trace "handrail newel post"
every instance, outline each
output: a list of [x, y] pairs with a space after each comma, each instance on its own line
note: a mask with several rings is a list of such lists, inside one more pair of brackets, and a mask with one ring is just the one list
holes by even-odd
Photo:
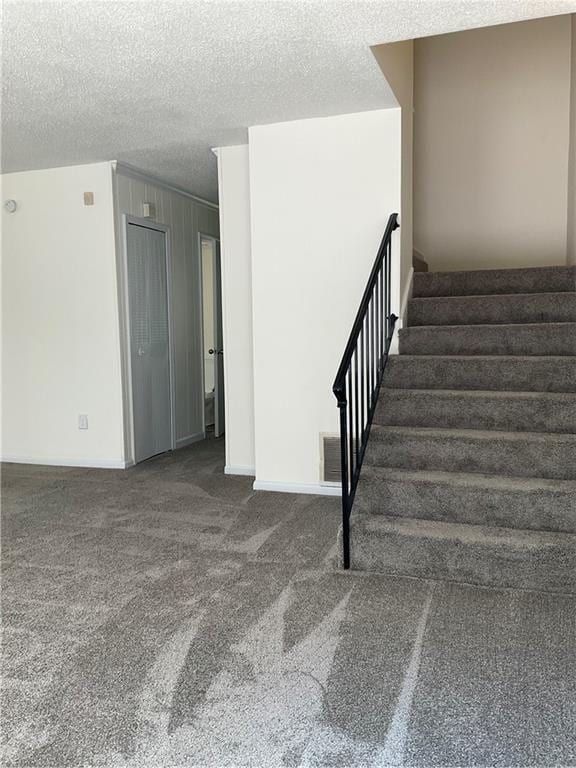
[[347, 400], [339, 400], [341, 443], [341, 466], [342, 488], [342, 530], [343, 568], [347, 571], [350, 567], [350, 524], [348, 464], [347, 408]]

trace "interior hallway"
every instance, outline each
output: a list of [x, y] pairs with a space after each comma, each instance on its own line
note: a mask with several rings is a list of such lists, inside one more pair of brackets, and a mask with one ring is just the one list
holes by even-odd
[[223, 442], [216, 439], [123, 471], [5, 465], [3, 472], [3, 543], [4, 673], [3, 712], [4, 766], [99, 766], [145, 768], [172, 766], [421, 766], [576, 766], [576, 597], [531, 592], [487, 589], [333, 570], [340, 507], [338, 499], [253, 492], [251, 478], [223, 477]]

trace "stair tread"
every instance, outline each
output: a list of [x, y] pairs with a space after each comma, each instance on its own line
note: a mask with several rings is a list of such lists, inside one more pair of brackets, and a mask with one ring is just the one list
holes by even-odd
[[561, 401], [573, 401], [576, 397], [576, 392], [543, 392], [500, 390], [456, 390], [448, 389], [410, 389], [386, 388], [384, 395], [384, 400], [387, 394], [400, 394], [404, 396], [422, 394], [431, 395], [439, 397], [465, 397], [476, 398], [487, 397], [499, 399], [535, 399], [542, 398]]
[[510, 267], [499, 268], [500, 267], [465, 270], [431, 270], [425, 274], [437, 276], [454, 276], [465, 275], [471, 277], [481, 275], [496, 275], [500, 276], [505, 275], [532, 274], [548, 272], [553, 273], [575, 270], [576, 268], [570, 265], [538, 265], [536, 266]]
[[460, 355], [449, 354], [443, 355], [407, 354], [390, 355], [388, 364], [402, 360], [409, 360], [424, 361], [428, 360], [435, 361], [441, 360], [468, 361], [514, 361], [533, 362], [537, 363], [549, 361], [568, 362], [576, 361], [576, 355], [491, 355], [487, 354], [469, 355], [464, 354]]
[[464, 487], [483, 488], [493, 490], [504, 490], [532, 492], [540, 490], [567, 493], [576, 493], [576, 480], [571, 480], [519, 477], [478, 473], [451, 472], [436, 470], [418, 470], [383, 467], [369, 465], [365, 467], [365, 482], [376, 476], [412, 482], [424, 482], [456, 487]]
[[576, 434], [576, 392], [551, 392], [515, 390], [457, 389], [429, 389], [387, 388], [382, 390], [374, 415], [374, 422], [381, 425], [490, 430], [508, 432], [532, 432]]
[[524, 549], [541, 546], [548, 547], [559, 546], [563, 548], [573, 548], [576, 553], [576, 534], [563, 532], [520, 529], [431, 520], [420, 518], [396, 517], [360, 513], [352, 517], [353, 527], [361, 526], [375, 534], [391, 531], [429, 538], [457, 540], [465, 544], [480, 543], [520, 547]]
[[456, 356], [464, 355], [469, 356], [479, 355], [500, 356], [576, 356], [576, 322], [559, 323], [471, 324], [422, 325], [406, 327], [399, 330], [399, 346], [400, 356], [411, 354], [431, 356], [441, 355]]
[[351, 566], [356, 569], [398, 574], [405, 576], [481, 585], [486, 587], [532, 589], [548, 592], [572, 594], [576, 593], [576, 534], [570, 533], [485, 525], [472, 525], [459, 522], [430, 520], [357, 514], [351, 517]]
[[576, 291], [561, 292], [523, 293], [431, 297], [417, 297], [408, 301], [407, 326], [467, 324], [472, 325], [497, 324], [516, 324], [570, 322], [576, 319]]
[[487, 323], [475, 324], [465, 323], [440, 325], [422, 325], [400, 328], [398, 333], [402, 334], [433, 330], [437, 331], [448, 332], [451, 330], [468, 329], [478, 332], [479, 328], [503, 330], [508, 328], [515, 331], [525, 328], [530, 329], [540, 329], [544, 328], [548, 330], [552, 329], [556, 326], [563, 328], [565, 327], [576, 326], [576, 321], [553, 321], [555, 322], [509, 323]]
[[415, 296], [409, 301], [418, 302], [444, 302], [481, 301], [487, 299], [510, 300], [524, 300], [532, 298], [541, 298], [555, 296], [564, 299], [568, 296], [576, 294], [576, 290], [568, 291], [521, 292], [503, 293], [470, 294], [439, 296]]
[[511, 355], [421, 355], [402, 354], [391, 356], [386, 367], [383, 385], [385, 389], [396, 388], [429, 389], [551, 392], [576, 392], [576, 355], [515, 356]]
[[576, 290], [576, 267], [568, 265], [498, 269], [486, 269], [430, 272], [416, 274], [414, 278], [414, 296], [475, 295], [499, 295], [514, 292], [540, 291], [545, 292], [568, 292]]
[[549, 432], [511, 432], [492, 430], [453, 428], [423, 427], [388, 425], [373, 424], [371, 431], [371, 438], [384, 439], [387, 433], [400, 434], [415, 436], [434, 436], [448, 438], [467, 438], [492, 441], [496, 438], [500, 440], [507, 440], [511, 442], [520, 442], [528, 440], [543, 442], [552, 439], [559, 440], [568, 444], [576, 444], [576, 434]]

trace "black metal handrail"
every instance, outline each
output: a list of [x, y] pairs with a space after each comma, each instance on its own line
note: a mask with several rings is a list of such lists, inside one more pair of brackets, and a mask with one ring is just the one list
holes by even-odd
[[399, 226], [397, 213], [390, 216], [334, 383], [333, 392], [337, 399], [340, 413], [341, 463], [342, 485], [342, 527], [343, 565], [346, 570], [350, 567], [350, 517], [375, 409], [397, 318], [391, 311], [391, 250], [392, 234]]

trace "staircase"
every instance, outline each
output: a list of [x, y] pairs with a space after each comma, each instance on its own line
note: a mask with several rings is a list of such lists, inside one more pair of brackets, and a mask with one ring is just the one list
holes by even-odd
[[389, 358], [375, 412], [350, 521], [351, 568], [427, 578], [444, 579], [489, 586], [529, 588], [576, 594], [576, 268], [570, 267], [415, 274], [413, 295], [408, 308], [408, 326], [399, 332], [400, 354]]

